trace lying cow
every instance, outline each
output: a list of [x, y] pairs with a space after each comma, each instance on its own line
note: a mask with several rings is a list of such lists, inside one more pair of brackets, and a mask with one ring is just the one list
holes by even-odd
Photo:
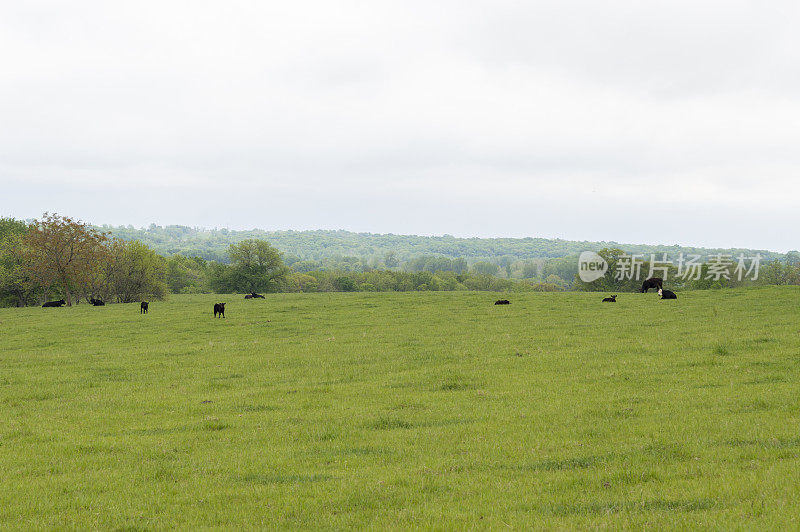
[[105, 304], [102, 300], [93, 298], [90, 298], [89, 302], [94, 306], [104, 306]]
[[612, 296], [604, 298], [602, 301], [603, 302], [616, 302], [616, 295], [612, 295]]
[[510, 301], [505, 299], [501, 299], [503, 300], [498, 300], [493, 304], [498, 305], [505, 305], [510, 304]]
[[43, 308], [52, 307], [61, 307], [65, 305], [66, 303], [64, 299], [60, 299], [62, 300], [55, 301], [51, 301], [47, 302], [42, 305]]
[[142, 301], [140, 305], [140, 314], [143, 314], [148, 312], [149, 304], [150, 303], [146, 301]]
[[245, 294], [245, 299], [253, 299], [258, 298], [265, 299], [265, 296], [253, 292], [253, 293], [246, 295]]
[[665, 290], [659, 289], [658, 293], [661, 297], [661, 299], [677, 299], [677, 297], [675, 293], [669, 290]]
[[648, 279], [644, 281], [640, 290], [641, 293], [647, 293], [650, 288], [661, 290], [663, 287], [663, 278], [654, 277]]
[[220, 317], [224, 318], [225, 304], [226, 303], [218, 303], [214, 304], [214, 316], [215, 318]]

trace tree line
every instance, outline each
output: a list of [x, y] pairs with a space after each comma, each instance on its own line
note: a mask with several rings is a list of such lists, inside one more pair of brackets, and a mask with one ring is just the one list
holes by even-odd
[[[356, 257], [334, 257], [335, 263], [302, 259], [282, 253], [269, 242], [259, 239], [247, 239], [228, 244], [223, 260], [208, 260], [204, 257], [175, 254], [164, 257], [144, 242], [115, 237], [107, 232], [68, 217], [45, 213], [41, 220], [24, 221], [0, 217], [0, 306], [39, 304], [46, 299], [63, 297], [68, 305], [93, 298], [122, 303], [150, 299], [163, 299], [169, 293], [219, 293], [448, 290], [535, 291], [579, 290], [620, 292], [638, 290], [642, 280], [616, 278], [611, 274], [591, 283], [583, 283], [577, 275], [578, 254], [555, 258], [518, 260], [507, 256], [471, 262], [464, 258], [439, 255], [421, 255], [402, 261], [394, 251], [387, 251], [379, 263], [370, 263]], [[708, 264], [701, 265], [701, 278], [687, 280], [679, 277], [673, 265], [668, 271], [670, 288], [697, 289], [732, 287], [753, 284], [800, 284], [800, 254], [792, 252], [762, 264], [758, 281], [738, 280], [733, 275], [712, 281], [707, 278]], [[618, 248], [606, 248], [598, 251], [607, 261], [612, 272], [626, 252]], [[650, 265], [644, 260], [640, 266], [645, 273]]]
[[111, 238], [108, 234], [70, 217], [46, 213], [41, 219], [27, 223], [9, 218], [0, 218], [0, 303], [5, 305], [24, 306], [57, 297], [63, 298], [68, 306], [81, 300], [94, 298], [122, 302], [133, 302], [143, 298], [162, 299], [168, 294], [165, 280], [166, 260], [141, 242]]
[[[281, 292], [434, 291], [475, 290], [486, 291], [558, 291], [566, 289], [565, 283], [557, 278], [544, 281], [499, 278], [492, 275], [470, 272], [457, 273], [453, 271], [426, 271], [410, 272], [381, 269], [366, 271], [339, 271], [317, 270], [302, 272], [293, 271], [287, 267], [274, 266], [261, 269], [238, 261], [228, 264], [205, 261], [196, 257], [188, 258], [176, 255], [168, 258], [167, 283], [172, 293], [228, 293]], [[245, 241], [231, 246], [254, 246], [256, 241]]]
[[135, 228], [131, 226], [102, 226], [100, 229], [120, 238], [141, 241], [165, 256], [176, 254], [200, 257], [210, 261], [227, 262], [228, 246], [245, 240], [266, 240], [283, 254], [284, 262], [290, 266], [296, 262], [308, 262], [296, 269], [316, 270], [363, 271], [379, 269], [397, 269], [409, 271], [407, 264], [423, 256], [462, 260], [471, 265], [477, 262], [487, 262], [499, 265], [503, 277], [508, 265], [517, 263], [513, 277], [520, 278], [523, 263], [527, 261], [541, 261], [579, 255], [582, 251], [621, 248], [632, 254], [699, 254], [704, 255], [722, 253], [751, 255], [758, 252], [768, 261], [781, 258], [779, 254], [764, 250], [734, 249], [712, 249], [670, 245], [621, 244], [614, 242], [597, 242], [539, 238], [460, 238], [449, 235], [431, 236], [361, 233], [338, 230], [283, 231], [211, 229], [173, 225], [161, 226], [153, 224], [146, 228]]
[[445, 257], [422, 257], [410, 262], [409, 271], [370, 268], [359, 271], [293, 268], [285, 263], [281, 253], [266, 240], [250, 239], [228, 245], [225, 261], [209, 261], [203, 258], [178, 255], [163, 257], [146, 244], [135, 240], [124, 240], [70, 217], [46, 213], [41, 219], [25, 222], [9, 218], [0, 218], [0, 306], [25, 306], [60, 297], [70, 306], [83, 300], [100, 299], [111, 302], [127, 303], [147, 299], [164, 299], [168, 293], [232, 293], [277, 292], [462, 290], [521, 291], [552, 291], [567, 288], [562, 279], [552, 275], [547, 281], [504, 279], [496, 277], [499, 266], [478, 262], [469, 267], [463, 259], [449, 259]]
[[208, 229], [175, 225], [163, 226], [152, 224], [147, 228], [103, 226], [103, 230], [121, 238], [141, 241], [151, 246], [160, 254], [167, 256], [180, 255], [199, 258], [211, 263], [229, 263], [229, 245], [249, 240], [266, 240], [280, 252], [285, 265], [293, 272], [309, 273], [317, 271], [338, 272], [346, 275], [384, 270], [413, 273], [426, 271], [431, 273], [448, 271], [463, 275], [491, 275], [510, 280], [554, 283], [563, 288], [571, 288], [576, 280], [578, 257], [581, 251], [623, 248], [630, 254], [708, 255], [717, 254], [738, 255], [742, 253], [749, 256], [759, 253], [765, 262], [785, 260], [782, 254], [762, 250], [701, 248], [680, 246], [646, 245], [621, 245], [614, 242], [595, 242], [537, 238], [459, 238], [448, 235], [430, 237], [426, 236], [363, 233], [324, 230], [304, 231], [283, 231]]

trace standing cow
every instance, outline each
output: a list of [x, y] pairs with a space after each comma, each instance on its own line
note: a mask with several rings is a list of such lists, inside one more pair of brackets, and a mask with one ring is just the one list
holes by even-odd
[[661, 290], [663, 287], [663, 278], [654, 277], [648, 279], [644, 281], [640, 290], [641, 293], [647, 293], [650, 288]]
[[214, 305], [214, 316], [215, 318], [220, 317], [225, 318], [224, 314], [225, 308], [225, 303], [217, 303], [215, 304]]
[[149, 302], [145, 301], [142, 301], [140, 305], [140, 314], [143, 314], [148, 312]]

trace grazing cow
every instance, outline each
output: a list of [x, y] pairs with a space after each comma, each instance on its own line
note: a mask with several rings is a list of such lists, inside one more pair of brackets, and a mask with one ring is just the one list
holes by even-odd
[[498, 300], [493, 304], [498, 305], [505, 305], [510, 304], [510, 301], [508, 300], [502, 299], [504, 300]]
[[604, 298], [602, 301], [603, 302], [616, 302], [616, 295], [612, 295], [612, 296]]
[[661, 299], [677, 299], [677, 297], [675, 293], [669, 290], [665, 290], [659, 289], [658, 293], [661, 297]]
[[660, 291], [663, 287], [663, 278], [654, 277], [648, 279], [644, 281], [640, 290], [641, 293], [647, 293], [650, 288], [659, 289]]
[[149, 302], [145, 301], [142, 301], [140, 305], [140, 314], [143, 314], [148, 312]]
[[215, 318], [220, 317], [224, 318], [225, 304], [226, 303], [218, 303], [214, 304], [214, 316]]
[[61, 307], [65, 305], [66, 303], [64, 299], [60, 299], [62, 300], [55, 301], [51, 301], [47, 302], [42, 305], [43, 308], [50, 307]]
[[94, 306], [104, 306], [105, 304], [102, 300], [93, 298], [92, 298], [88, 301]]

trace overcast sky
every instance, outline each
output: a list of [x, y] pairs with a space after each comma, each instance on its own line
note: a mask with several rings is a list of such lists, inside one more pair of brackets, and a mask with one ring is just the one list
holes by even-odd
[[95, 223], [279, 229], [344, 229], [360, 231], [467, 236], [533, 236], [640, 243], [754, 247], [781, 251], [800, 248], [800, 10], [796, 1], [469, 1], [232, 1], [40, 2], [3, 2], [0, 8], [0, 215], [28, 218], [55, 211]]

